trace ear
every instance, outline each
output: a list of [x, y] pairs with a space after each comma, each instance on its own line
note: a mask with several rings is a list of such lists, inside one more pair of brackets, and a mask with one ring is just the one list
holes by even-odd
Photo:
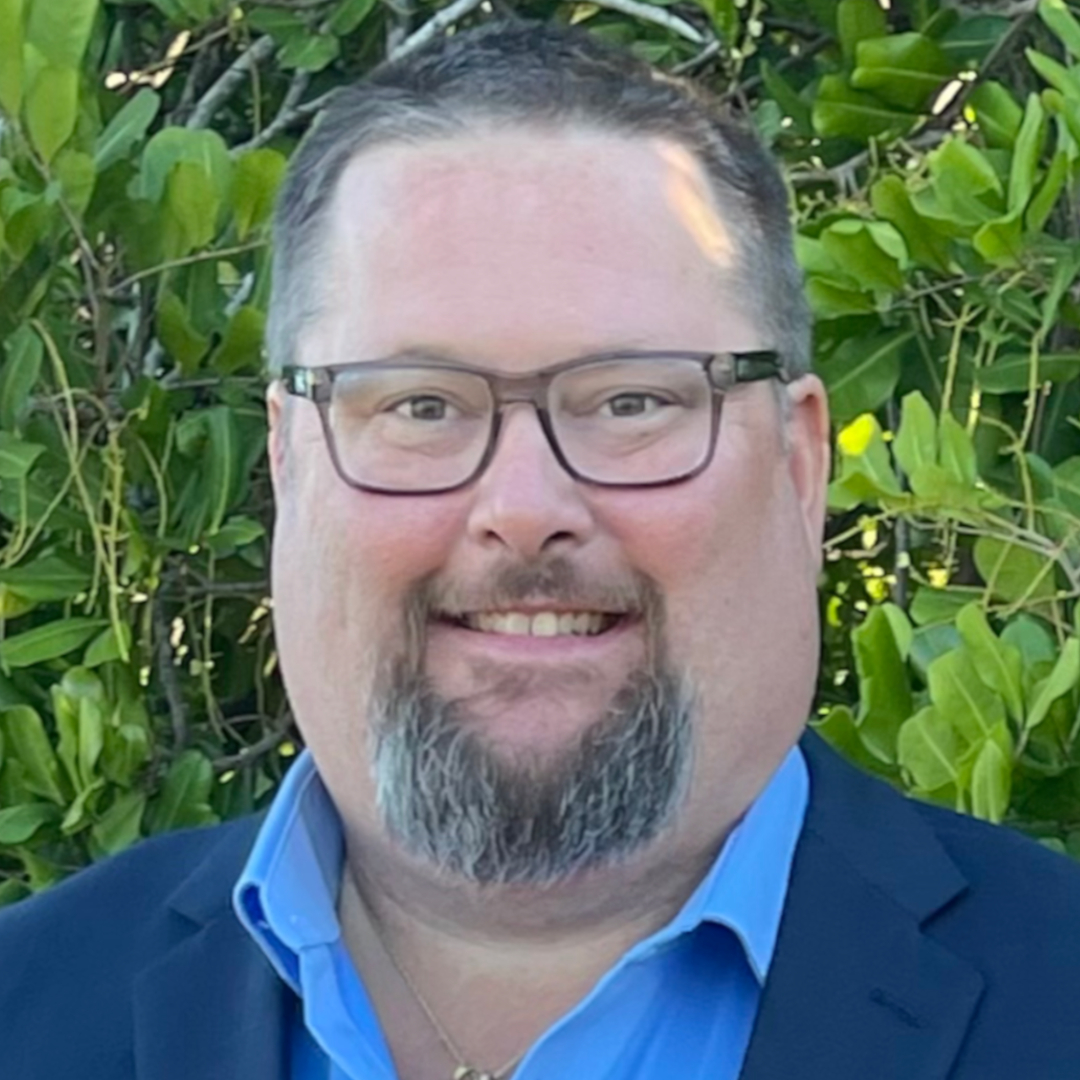
[[285, 484], [288, 432], [287, 414], [289, 407], [288, 397], [281, 379], [275, 379], [269, 384], [266, 394], [266, 401], [268, 424], [268, 441], [267, 446], [272, 484], [276, 498], [280, 499]]
[[786, 387], [789, 403], [789, 415], [787, 419], [789, 470], [799, 504], [807, 541], [812, 559], [820, 567], [822, 559], [822, 544], [825, 521], [827, 488], [830, 474], [831, 443], [827, 393], [818, 376], [808, 374], [797, 379]]

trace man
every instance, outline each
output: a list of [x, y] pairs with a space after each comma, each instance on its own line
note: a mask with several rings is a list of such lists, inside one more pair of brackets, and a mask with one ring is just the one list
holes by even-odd
[[853, 770], [805, 730], [819, 661], [816, 596], [829, 453], [825, 391], [808, 369], [809, 320], [792, 256], [783, 183], [756, 143], [688, 88], [575, 31], [510, 21], [455, 35], [379, 72], [335, 101], [295, 158], [279, 205], [271, 322], [270, 450], [278, 509], [272, 576], [283, 675], [307, 747], [266, 816], [143, 843], [0, 918], [2, 1075], [35, 1080], [324, 1077], [387, 1080], [712, 1077], [716, 1080], [1066, 1080], [1080, 1076], [1080, 1032], [1072, 1012], [1080, 978], [1080, 871], [1015, 834], [911, 802]]

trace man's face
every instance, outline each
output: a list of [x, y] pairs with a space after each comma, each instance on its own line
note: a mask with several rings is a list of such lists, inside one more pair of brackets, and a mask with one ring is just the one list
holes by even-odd
[[[296, 400], [283, 427], [280, 387], [270, 390], [271, 447], [278, 507], [273, 566], [276, 632], [286, 685], [304, 736], [353, 839], [383, 841], [400, 796], [412, 801], [415, 819], [445, 817], [440, 794], [426, 790], [463, 758], [479, 762], [467, 782], [491, 780], [488, 803], [512, 799], [514, 814], [551, 813], [582, 798], [602, 766], [621, 781], [625, 803], [646, 792], [658, 763], [692, 748], [693, 768], [654, 796], [672, 845], [714, 835], [744, 811], [803, 726], [814, 686], [818, 649], [815, 588], [827, 461], [827, 426], [821, 384], [809, 377], [793, 385], [787, 427], [769, 384], [739, 386], [726, 400], [714, 459], [702, 475], [664, 488], [600, 488], [576, 482], [558, 465], [530, 405], [509, 407], [491, 466], [468, 488], [437, 495], [383, 495], [350, 489], [332, 467], [314, 405]], [[331, 209], [321, 317], [304, 334], [297, 363], [318, 366], [423, 352], [513, 375], [576, 357], [620, 348], [716, 351], [767, 348], [773, 343], [750, 321], [733, 240], [692, 157], [671, 143], [589, 134], [521, 132], [367, 151], [350, 163]], [[548, 614], [602, 616], [603, 633], [508, 634], [521, 615], [551, 625]], [[596, 746], [611, 744], [619, 749], [596, 766]], [[551, 826], [517, 820], [517, 836]], [[643, 828], [635, 844], [642, 849], [658, 830]]]

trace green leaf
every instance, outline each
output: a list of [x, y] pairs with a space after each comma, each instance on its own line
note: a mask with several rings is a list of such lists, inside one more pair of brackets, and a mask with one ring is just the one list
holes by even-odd
[[345, 36], [357, 29], [375, 7], [376, 0], [343, 0], [327, 21], [327, 31], [337, 36]]
[[207, 450], [209, 454], [207, 484], [211, 497], [211, 509], [207, 532], [213, 534], [219, 529], [225, 518], [241, 482], [240, 467], [241, 456], [239, 444], [239, 434], [232, 409], [224, 406], [208, 409], [209, 438]]
[[21, 597], [36, 603], [71, 599], [90, 588], [92, 572], [88, 565], [69, 556], [57, 555], [46, 555], [23, 565], [6, 570], [0, 570], [0, 583], [7, 586]]
[[114, 730], [107, 730], [104, 748], [101, 759], [101, 772], [111, 783], [126, 787], [132, 784], [138, 772], [150, 759], [151, 749], [149, 737], [145, 728], [138, 724], [124, 723]]
[[0, 479], [9, 480], [21, 480], [27, 476], [37, 460], [45, 451], [45, 447], [38, 444], [26, 442], [5, 431], [0, 431]]
[[981, 82], [968, 97], [968, 105], [973, 109], [980, 129], [991, 148], [1012, 149], [1024, 118], [1025, 112], [1005, 86], [998, 82], [990, 80]]
[[18, 845], [28, 842], [43, 825], [56, 821], [60, 815], [57, 807], [47, 803], [31, 802], [0, 810], [0, 845]]
[[933, 411], [923, 395], [916, 390], [902, 398], [900, 426], [893, 442], [893, 455], [900, 466], [910, 477], [920, 466], [937, 463], [938, 458], [938, 425]]
[[980, 67], [1005, 34], [1012, 30], [1015, 19], [999, 16], [988, 15], [964, 18], [944, 33], [938, 43], [957, 69]]
[[886, 103], [875, 95], [852, 89], [841, 76], [825, 75], [821, 79], [812, 109], [813, 124], [818, 135], [823, 138], [850, 138], [862, 141], [887, 133], [900, 134], [910, 129], [917, 118]]
[[889, 222], [875, 222], [852, 218], [845, 218], [830, 225], [819, 238], [824, 253], [836, 265], [843, 268], [846, 276], [861, 284], [863, 288], [897, 291], [903, 287], [904, 281], [903, 269], [908, 261], [906, 245], [898, 231]]
[[813, 131], [810, 104], [802, 99], [791, 85], [768, 61], [763, 59], [760, 65], [760, 74], [770, 98], [778, 104], [784, 116], [790, 117], [797, 132], [807, 136], [812, 135]]
[[178, 364], [182, 373], [188, 375], [194, 373], [210, 347], [210, 341], [195, 330], [190, 321], [187, 307], [175, 293], [168, 291], [163, 296], [158, 307], [155, 326], [157, 335], [163, 348]]
[[[1028, 391], [1033, 359], [1029, 353], [1006, 352], [997, 357], [992, 365], [976, 370], [975, 375], [976, 381], [982, 392], [994, 394], [1022, 393]], [[1036, 372], [1035, 383], [1037, 387], [1048, 382], [1064, 383], [1080, 375], [1080, 352], [1074, 353], [1052, 353], [1039, 355], [1035, 361]]]
[[61, 657], [81, 647], [107, 624], [107, 620], [88, 617], [72, 617], [51, 622], [0, 641], [0, 660], [7, 668], [23, 668]]
[[31, 706], [16, 705], [0, 710], [0, 731], [3, 735], [6, 756], [17, 758], [23, 769], [23, 782], [27, 791], [44, 797], [59, 805], [66, 805], [66, 800], [61, 787], [59, 765], [40, 716]]
[[209, 805], [209, 798], [213, 783], [212, 763], [201, 752], [189, 750], [181, 754], [169, 769], [158, 795], [150, 809], [148, 825], [151, 833], [156, 834], [179, 828], [210, 823], [215, 819]]
[[1011, 796], [1012, 763], [998, 743], [991, 738], [982, 745], [974, 764], [971, 781], [972, 814], [984, 820], [999, 823], [1003, 820]]
[[889, 30], [886, 14], [877, 0], [840, 0], [836, 8], [836, 28], [844, 59], [850, 63], [855, 59], [857, 45], [865, 39], [881, 37], [887, 34]]
[[94, 146], [94, 163], [99, 173], [127, 156], [130, 151], [145, 135], [160, 109], [161, 98], [155, 91], [143, 86], [115, 115], [98, 137]]
[[233, 174], [233, 165], [227, 146], [220, 135], [213, 131], [168, 127], [153, 135], [143, 151], [140, 172], [130, 191], [131, 196], [158, 204], [165, 198], [169, 178], [176, 164], [184, 162], [200, 166], [211, 180], [216, 199], [222, 203], [229, 197]]
[[912, 774], [915, 785], [924, 792], [935, 791], [951, 783], [960, 785], [960, 776], [957, 763], [962, 754], [962, 744], [957, 732], [942, 712], [931, 706], [921, 710], [902, 724], [897, 738], [897, 757], [899, 765]]
[[1046, 718], [1053, 703], [1058, 699], [1075, 688], [1080, 677], [1080, 639], [1072, 637], [1066, 642], [1050, 675], [1038, 686], [1030, 709], [1024, 720], [1024, 729], [1030, 731], [1039, 726]]
[[66, 205], [79, 219], [83, 216], [90, 203], [96, 183], [96, 171], [93, 160], [90, 155], [68, 148], [61, 151], [54, 160], [52, 170], [54, 177], [59, 184]]
[[283, 68], [296, 68], [314, 73], [322, 70], [340, 56], [340, 42], [335, 35], [309, 33], [289, 39], [279, 53], [279, 62]]
[[165, 211], [166, 249], [171, 258], [179, 258], [208, 245], [216, 234], [220, 204], [213, 177], [201, 164], [182, 160], [174, 165], [167, 179], [164, 203]]
[[1046, 117], [1038, 94], [1029, 93], [1021, 126], [1014, 146], [1008, 190], [1008, 209], [1015, 212], [1026, 208], [1034, 187], [1034, 181], [1046, 136]]
[[1028, 47], [1025, 51], [1025, 56], [1039, 75], [1066, 98], [1075, 100], [1080, 92], [1080, 81], [1074, 68], [1067, 68], [1055, 60]]
[[103, 855], [114, 854], [129, 847], [141, 837], [141, 825], [147, 802], [147, 795], [142, 792], [127, 792], [119, 795], [113, 803], [101, 816], [91, 831], [91, 835]]
[[958, 188], [971, 197], [989, 193], [1004, 195], [1002, 183], [989, 159], [977, 147], [953, 136], [927, 155], [927, 163], [937, 191], [950, 191]]
[[836, 422], [846, 423], [862, 413], [875, 411], [892, 395], [900, 376], [901, 356], [904, 346], [913, 338], [913, 331], [894, 332], [866, 338], [845, 338], [829, 358], [817, 365], [818, 371], [828, 390], [831, 415]]
[[19, 427], [29, 405], [31, 392], [39, 379], [43, 354], [42, 338], [27, 324], [23, 323], [6, 340], [6, 358], [0, 373], [0, 427], [9, 431]]
[[237, 161], [233, 194], [233, 203], [238, 239], [244, 240], [252, 229], [267, 220], [272, 210], [277, 191], [283, 177], [287, 163], [286, 158], [276, 151], [269, 149], [258, 149], [241, 155]]
[[130, 627], [126, 624], [119, 624], [120, 635], [118, 638], [115, 626], [110, 626], [90, 642], [84, 654], [82, 663], [84, 667], [93, 668], [105, 663], [117, 660], [125, 660], [130, 656], [132, 640]]
[[26, 41], [38, 51], [49, 65], [76, 71], [81, 65], [98, 7], [98, 0], [32, 0], [29, 6], [29, 17], [26, 32]]
[[90, 785], [81, 789], [69, 807], [60, 825], [61, 833], [66, 836], [74, 835], [91, 824], [95, 805], [101, 792], [104, 788], [104, 780], [100, 778], [95, 778]]
[[866, 619], [851, 635], [860, 685], [860, 709], [857, 721], [862, 741], [873, 754], [886, 763], [895, 762], [897, 734], [903, 721], [911, 714], [912, 706], [909, 678], [888, 617], [881, 609], [874, 607]]
[[949, 412], [941, 418], [939, 429], [940, 451], [940, 463], [950, 476], [966, 487], [974, 487], [977, 480], [977, 465], [975, 449], [972, 439], [965, 428]]
[[978, 743], [989, 736], [992, 729], [1005, 720], [1005, 708], [1001, 697], [981, 680], [966, 649], [961, 648], [945, 654], [930, 664], [927, 674], [931, 701], [969, 743]]
[[1016, 648], [998, 639], [991, 628], [984, 612], [978, 604], [969, 604], [960, 611], [956, 621], [958, 630], [966, 647], [974, 661], [975, 669], [982, 680], [1002, 697], [1010, 714], [1019, 721], [1023, 715], [1022, 682], [1022, 657]]
[[890, 174], [875, 183], [870, 190], [871, 204], [876, 214], [892, 224], [902, 236], [911, 260], [921, 265], [944, 271], [949, 267], [949, 242], [933, 230], [915, 209], [904, 181], [898, 175]]
[[1040, 0], [1037, 9], [1039, 17], [1044, 23], [1058, 38], [1073, 57], [1080, 59], [1080, 23], [1072, 16], [1063, 0]]
[[983, 536], [976, 541], [973, 554], [976, 566], [992, 595], [1012, 604], [1024, 600], [1030, 603], [1052, 597], [1056, 591], [1053, 561], [1028, 548], [993, 537]]
[[308, 26], [298, 13], [287, 9], [255, 7], [245, 13], [246, 22], [251, 28], [272, 37], [277, 44], [284, 44], [297, 35], [308, 33]]
[[839, 431], [836, 442], [840, 455], [840, 476], [835, 483], [857, 499], [873, 501], [882, 495], [902, 495], [879, 424], [873, 414], [864, 414]]
[[973, 245], [978, 254], [995, 266], [1014, 266], [1019, 263], [1023, 250], [1023, 217], [1022, 208], [1014, 210], [1009, 214], [985, 223], [976, 232], [973, 238]]
[[851, 77], [851, 84], [855, 89], [874, 91], [882, 100], [913, 112], [924, 109], [933, 95], [953, 71], [953, 66], [937, 44], [918, 32], [892, 34], [862, 41], [857, 46], [857, 65]]
[[105, 721], [101, 706], [91, 698], [83, 698], [78, 705], [78, 761], [80, 782], [80, 790], [93, 784], [95, 780], [94, 771], [104, 745]]
[[229, 376], [244, 368], [260, 369], [263, 360], [262, 351], [265, 334], [266, 316], [262, 311], [250, 305], [244, 305], [238, 309], [230, 321], [220, 346], [210, 361], [210, 368], [224, 376]]
[[[56, 153], [73, 134], [78, 113], [78, 69], [55, 66], [44, 66], [26, 92], [25, 113], [28, 133], [33, 144], [46, 163], [51, 162]], [[39, 3], [34, 8], [45, 6]]]
[[1064, 149], [1060, 149], [1055, 153], [1042, 185], [1029, 204], [1024, 221], [1025, 228], [1030, 232], [1038, 232], [1043, 229], [1059, 199], [1068, 177], [1069, 167], [1069, 155]]
[[0, 0], [0, 108], [13, 118], [18, 116], [22, 96], [25, 0]]

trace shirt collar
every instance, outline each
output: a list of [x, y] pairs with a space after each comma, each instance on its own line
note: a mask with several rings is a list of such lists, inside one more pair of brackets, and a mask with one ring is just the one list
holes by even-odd
[[[300, 994], [298, 955], [302, 949], [335, 941], [341, 936], [336, 910], [345, 853], [341, 821], [315, 767], [310, 751], [304, 750], [288, 772], [275, 797], [233, 893], [233, 906], [240, 920], [287, 984]], [[809, 775], [798, 745], [793, 746], [752, 805], [729, 835], [715, 863], [672, 921], [636, 948], [647, 952], [710, 921], [727, 927], [736, 935], [759, 984], [764, 984], [774, 952], [796, 844], [801, 831], [809, 795]]]

